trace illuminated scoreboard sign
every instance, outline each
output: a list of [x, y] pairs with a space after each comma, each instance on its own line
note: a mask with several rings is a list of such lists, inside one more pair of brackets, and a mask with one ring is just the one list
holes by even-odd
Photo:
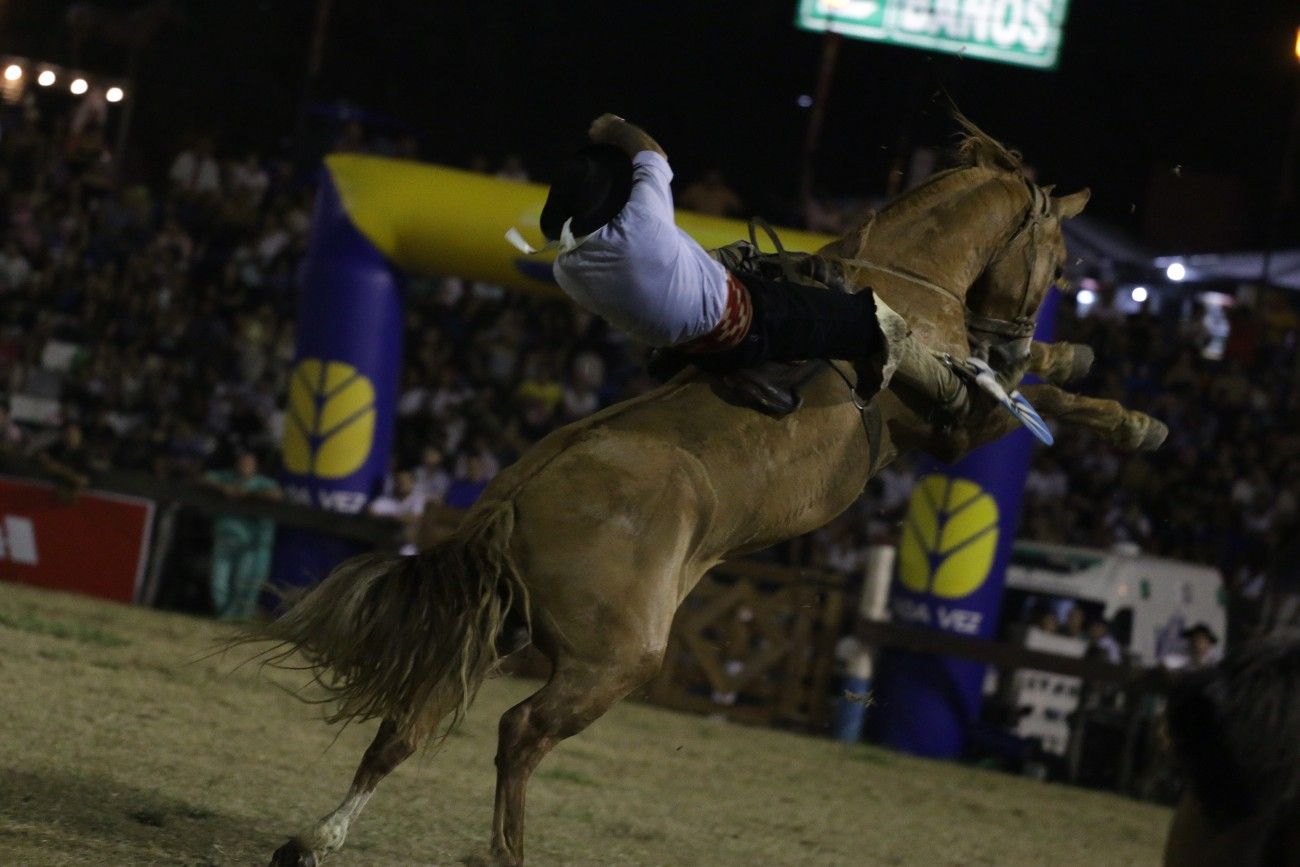
[[806, 30], [833, 32], [860, 39], [892, 43], [993, 61], [1045, 69], [1055, 69], [1069, 0], [800, 0], [796, 24]]

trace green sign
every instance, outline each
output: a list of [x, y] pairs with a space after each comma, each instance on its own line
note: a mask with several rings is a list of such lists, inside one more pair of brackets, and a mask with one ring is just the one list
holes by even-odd
[[850, 37], [910, 46], [988, 60], [1043, 69], [1055, 69], [1069, 0], [800, 0], [796, 24], [803, 29], [838, 33]]

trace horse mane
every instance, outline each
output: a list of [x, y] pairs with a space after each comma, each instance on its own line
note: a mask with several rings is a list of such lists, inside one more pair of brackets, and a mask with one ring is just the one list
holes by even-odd
[[878, 214], [914, 208], [925, 208], [930, 197], [940, 193], [951, 194], [950, 182], [973, 186], [984, 184], [996, 173], [1009, 173], [1021, 179], [1025, 179], [1023, 162], [1019, 154], [1003, 145], [972, 122], [949, 100], [949, 113], [965, 132], [960, 135], [953, 157], [953, 164], [932, 174], [913, 187], [883, 206]]
[[1023, 177], [1024, 170], [1022, 158], [1019, 153], [1008, 148], [986, 133], [967, 117], [954, 104], [949, 107], [953, 118], [964, 131], [957, 148], [957, 155], [959, 163], [964, 166], [978, 166], [1001, 169]]

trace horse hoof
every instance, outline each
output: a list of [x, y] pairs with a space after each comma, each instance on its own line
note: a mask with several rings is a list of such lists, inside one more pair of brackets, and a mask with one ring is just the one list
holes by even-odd
[[269, 867], [317, 867], [318, 861], [314, 853], [304, 847], [299, 841], [292, 839], [275, 851]]
[[1158, 420], [1152, 419], [1151, 423], [1148, 427], [1138, 448], [1142, 451], [1153, 451], [1159, 448], [1163, 444], [1167, 437], [1169, 432], [1168, 426]]

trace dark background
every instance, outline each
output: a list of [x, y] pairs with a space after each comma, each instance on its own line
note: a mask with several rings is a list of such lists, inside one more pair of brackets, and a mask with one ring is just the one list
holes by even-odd
[[[880, 194], [897, 152], [918, 144], [941, 144], [953, 129], [932, 97], [942, 86], [979, 125], [1025, 153], [1043, 180], [1067, 191], [1087, 184], [1095, 192], [1090, 212], [1164, 249], [1259, 246], [1268, 240], [1295, 247], [1293, 205], [1278, 208], [1286, 132], [1300, 92], [1300, 61], [1293, 54], [1300, 9], [1295, 0], [1072, 0], [1058, 70], [1046, 72], [851, 40], [843, 43], [816, 167], [819, 191], [847, 195]], [[719, 166], [755, 210], [778, 213], [795, 202], [801, 148], [810, 113], [795, 101], [815, 88], [823, 36], [794, 28], [796, 0], [679, 2], [421, 2], [334, 0], [316, 100], [345, 100], [407, 126], [418, 135], [425, 156], [461, 165], [477, 152], [494, 159], [519, 152], [538, 178], [556, 157], [577, 145], [591, 117], [612, 110], [646, 126], [668, 149], [679, 178], [688, 180], [709, 166]], [[187, 130], [211, 132], [222, 150], [283, 148], [298, 126], [315, 0], [176, 0], [177, 20], [165, 25], [141, 54], [133, 140], [139, 152], [161, 166]], [[125, 72], [125, 47], [90, 43], [74, 58], [65, 2], [10, 0], [0, 13], [0, 36], [13, 52], [106, 73]], [[102, 8], [130, 10], [141, 3], [103, 1]]]

